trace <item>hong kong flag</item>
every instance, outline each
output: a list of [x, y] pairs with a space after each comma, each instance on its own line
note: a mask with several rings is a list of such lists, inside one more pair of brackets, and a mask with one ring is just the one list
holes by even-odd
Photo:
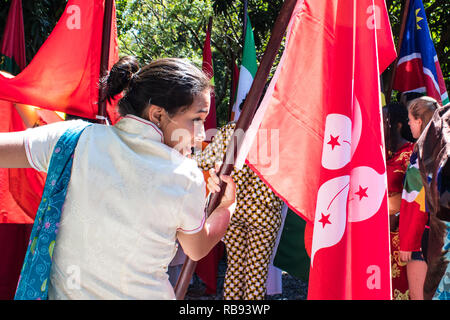
[[314, 223], [313, 234], [308, 299], [391, 299], [391, 285], [386, 168], [384, 157], [379, 75], [395, 59], [395, 49], [385, 3], [381, 0], [335, 0], [323, 1], [306, 0], [298, 2], [288, 29], [286, 49], [272, 81], [244, 141], [244, 147], [237, 161], [245, 155], [245, 146], [251, 145], [246, 161], [271, 188], [296, 212], [306, 220]]

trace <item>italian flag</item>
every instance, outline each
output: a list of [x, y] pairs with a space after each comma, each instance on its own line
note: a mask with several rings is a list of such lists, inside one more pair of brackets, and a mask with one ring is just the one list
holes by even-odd
[[402, 199], [400, 211], [399, 233], [400, 239], [400, 250], [405, 251], [419, 251], [421, 248], [421, 242], [423, 233], [428, 221], [428, 215], [425, 204], [425, 193], [417, 160], [417, 154], [413, 153], [410, 160], [410, 164], [406, 172], [404, 186], [402, 194]]
[[252, 29], [249, 17], [247, 16], [247, 22], [245, 39], [242, 62], [240, 69], [238, 86], [236, 100], [232, 108], [231, 121], [237, 121], [239, 117], [241, 112], [242, 104], [248, 93], [250, 89], [258, 67], [257, 65], [256, 52], [254, 38]]

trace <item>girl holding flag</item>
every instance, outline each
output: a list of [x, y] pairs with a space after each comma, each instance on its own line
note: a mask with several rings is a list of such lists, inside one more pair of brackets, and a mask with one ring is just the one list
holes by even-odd
[[115, 64], [105, 82], [108, 100], [124, 92], [124, 96], [119, 102], [119, 111], [123, 117], [115, 126], [91, 124], [78, 120], [62, 122], [20, 132], [0, 134], [0, 167], [29, 167], [48, 173], [42, 200], [37, 213], [15, 298], [26, 299], [175, 299], [174, 293], [167, 276], [167, 267], [175, 254], [177, 239], [187, 255], [194, 260], [202, 258], [224, 235], [234, 210], [235, 186], [230, 176], [221, 177], [227, 185], [222, 202], [208, 218], [205, 214], [205, 185], [203, 177], [194, 160], [187, 157], [195, 141], [204, 138], [203, 124], [209, 111], [211, 86], [209, 77], [190, 63], [181, 59], [160, 59], [140, 69], [134, 57], [124, 57]]

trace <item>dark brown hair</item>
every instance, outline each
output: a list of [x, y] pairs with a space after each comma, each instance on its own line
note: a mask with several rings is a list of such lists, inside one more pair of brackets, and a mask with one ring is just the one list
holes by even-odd
[[164, 108], [171, 117], [185, 107], [191, 106], [196, 96], [204, 91], [213, 89], [209, 77], [203, 72], [185, 59], [173, 58], [165, 58], [156, 60], [141, 68], [136, 58], [131, 56], [125, 56], [120, 59], [112, 68], [109, 74], [103, 82], [105, 86], [105, 98], [109, 101], [124, 91], [124, 97], [118, 102], [119, 109], [119, 113], [123, 116], [127, 114], [132, 114], [141, 117], [146, 117], [143, 113], [146, 108], [150, 103]]

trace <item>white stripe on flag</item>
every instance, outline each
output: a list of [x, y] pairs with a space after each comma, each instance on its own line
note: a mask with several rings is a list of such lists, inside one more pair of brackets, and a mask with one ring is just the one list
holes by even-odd
[[421, 191], [418, 191], [414, 190], [408, 193], [406, 190], [403, 190], [402, 195], [402, 199], [403, 199], [410, 203], [414, 201], [416, 201], [415, 200], [420, 192]]
[[428, 75], [431, 79], [433, 83], [438, 94], [440, 95], [440, 90], [439, 83], [438, 85], [437, 79], [435, 79], [433, 74], [431, 70], [427, 68], [423, 67], [423, 70], [424, 74]]
[[[411, 54], [403, 57], [398, 61], [397, 66], [414, 59], [422, 59], [421, 54], [419, 53], [413, 53]], [[438, 83], [430, 69], [423, 67], [423, 72], [430, 77], [439, 95], [440, 95], [440, 88]], [[438, 58], [436, 54], [433, 59], [435, 63], [438, 62]], [[412, 89], [414, 90], [409, 90], [409, 92], [423, 92], [421, 91], [414, 91], [418, 89]]]
[[441, 96], [442, 103], [444, 104], [444, 100], [445, 101], [449, 99], [448, 94], [447, 92], [444, 92]]
[[235, 103], [232, 110], [234, 113], [234, 119], [231, 120], [237, 121], [240, 115], [241, 111], [239, 108], [242, 102], [246, 97], [252, 85], [253, 79], [253, 77], [249, 70], [243, 65], [241, 65], [239, 77], [238, 87], [236, 99]]
[[406, 62], [418, 58], [416, 59], [421, 59], [421, 54], [419, 53], [414, 53], [403, 57], [398, 61], [397, 66], [401, 65], [401, 64]]
[[421, 87], [417, 88], [410, 90], [405, 91], [405, 93], [412, 92], [422, 93], [426, 93], [426, 88], [424, 87]]

